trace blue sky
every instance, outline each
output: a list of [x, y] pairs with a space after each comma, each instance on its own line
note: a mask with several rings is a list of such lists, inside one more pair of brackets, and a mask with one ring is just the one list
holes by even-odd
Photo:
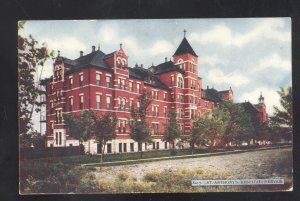
[[[50, 49], [61, 51], [61, 55], [72, 59], [79, 57], [79, 51], [84, 50], [84, 54], [91, 53], [91, 45], [99, 46], [104, 53], [113, 52], [119, 48], [119, 44], [123, 43], [123, 49], [129, 57], [129, 65], [133, 66], [137, 63], [145, 66], [156, 65], [163, 62], [165, 57], [170, 59], [183, 38], [183, 29], [187, 30], [186, 36], [194, 50], [199, 57], [199, 76], [203, 78], [203, 87], [209, 86], [221, 90], [227, 89], [231, 86], [234, 92], [234, 102], [242, 102], [246, 100], [256, 104], [261, 91], [265, 99], [269, 115], [273, 113], [272, 105], [279, 105], [279, 97], [276, 92], [280, 86], [285, 87], [291, 85], [291, 18], [225, 18], [227, 19], [182, 19], [160, 20], [107, 20], [41, 21], [27, 21], [24, 29], [20, 31], [20, 35], [27, 36], [31, 34], [41, 43], [45, 42]], [[52, 63], [50, 59], [44, 67], [43, 77], [51, 77], [52, 69]]]

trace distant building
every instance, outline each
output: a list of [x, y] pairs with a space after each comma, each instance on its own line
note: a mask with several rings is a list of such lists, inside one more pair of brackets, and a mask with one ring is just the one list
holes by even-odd
[[[164, 129], [164, 124], [168, 122], [168, 111], [173, 108], [177, 110], [178, 122], [184, 134], [189, 134], [194, 120], [202, 114], [218, 106], [218, 102], [222, 100], [233, 100], [233, 92], [231, 88], [222, 92], [212, 88], [202, 89], [202, 78], [198, 77], [198, 57], [184, 35], [184, 37], [179, 46], [170, 60], [166, 58], [164, 62], [155, 66], [153, 65], [148, 68], [143, 67], [143, 65], [128, 66], [128, 58], [121, 44], [119, 50], [106, 54], [93, 46], [91, 52], [85, 55], [81, 50], [79, 58], [73, 60], [63, 57], [59, 53], [53, 65], [53, 75], [46, 83], [46, 88], [47, 98], [46, 102], [47, 108], [47, 146], [78, 146], [78, 140], [74, 139], [68, 130], [68, 126], [64, 124], [63, 114], [77, 114], [82, 111], [92, 109], [99, 115], [103, 115], [109, 112], [115, 113], [119, 121], [116, 130], [116, 138], [107, 144], [105, 152], [109, 153], [128, 152], [137, 151], [137, 144], [130, 137], [129, 123], [131, 119], [130, 111], [132, 107], [136, 108], [141, 107], [138, 98], [143, 90], [151, 94], [152, 102], [148, 109], [148, 123], [150, 127], [153, 143], [151, 144], [143, 144], [142, 150], [161, 149], [167, 149], [169, 144], [162, 141]], [[99, 153], [101, 149], [101, 145], [94, 143], [89, 143], [91, 152], [95, 153]], [[261, 111], [266, 110], [262, 108]]]

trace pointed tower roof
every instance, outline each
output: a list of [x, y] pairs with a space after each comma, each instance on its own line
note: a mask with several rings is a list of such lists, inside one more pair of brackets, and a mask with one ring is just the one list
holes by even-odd
[[185, 36], [184, 37], [179, 46], [175, 52], [173, 56], [177, 55], [181, 55], [187, 53], [189, 53], [197, 57], [198, 57], [191, 46], [187, 40]]

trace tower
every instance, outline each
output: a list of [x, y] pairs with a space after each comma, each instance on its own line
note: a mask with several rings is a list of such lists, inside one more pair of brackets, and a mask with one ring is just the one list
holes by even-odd
[[184, 109], [185, 118], [184, 127], [185, 133], [189, 133], [192, 126], [193, 119], [196, 118], [201, 96], [201, 80], [198, 76], [198, 56], [193, 49], [189, 43], [186, 37], [186, 30], [184, 30], [184, 36], [180, 44], [175, 52], [173, 56], [173, 61], [176, 66], [184, 71], [183, 77], [184, 81], [183, 93], [185, 94], [184, 101], [184, 106], [183, 111]]

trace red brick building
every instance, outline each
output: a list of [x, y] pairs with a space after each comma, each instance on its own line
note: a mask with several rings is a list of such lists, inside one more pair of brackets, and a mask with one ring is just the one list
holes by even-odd
[[[164, 125], [168, 120], [168, 113], [171, 108], [177, 109], [178, 122], [184, 134], [189, 134], [194, 119], [217, 106], [219, 101], [222, 99], [228, 100], [233, 98], [233, 93], [231, 89], [224, 91], [218, 91], [212, 88], [203, 89], [202, 84], [202, 78], [198, 77], [198, 57], [185, 37], [184, 37], [171, 59], [164, 62], [158, 65], [146, 68], [136, 65], [133, 67], [128, 67], [128, 57], [120, 44], [120, 50], [107, 54], [93, 46], [90, 53], [84, 55], [81, 50], [79, 58], [73, 60], [63, 57], [58, 54], [53, 66], [53, 75], [49, 80], [46, 87], [47, 99], [46, 103], [47, 111], [47, 146], [78, 146], [78, 141], [73, 139], [71, 133], [68, 133], [67, 125], [64, 125], [63, 114], [78, 113], [84, 110], [93, 109], [97, 114], [102, 115], [109, 112], [115, 113], [119, 121], [116, 130], [117, 138], [108, 143], [106, 152], [122, 152], [137, 151], [137, 143], [130, 139], [130, 131], [128, 123], [131, 119], [130, 108], [139, 106], [138, 98], [143, 90], [151, 94], [153, 100], [149, 108], [148, 123], [152, 134], [153, 144], [149, 145], [143, 145], [143, 150], [154, 149], [163, 149], [168, 148], [168, 144], [162, 141], [164, 129]], [[89, 143], [91, 152], [96, 153], [101, 148], [95, 143]]]

